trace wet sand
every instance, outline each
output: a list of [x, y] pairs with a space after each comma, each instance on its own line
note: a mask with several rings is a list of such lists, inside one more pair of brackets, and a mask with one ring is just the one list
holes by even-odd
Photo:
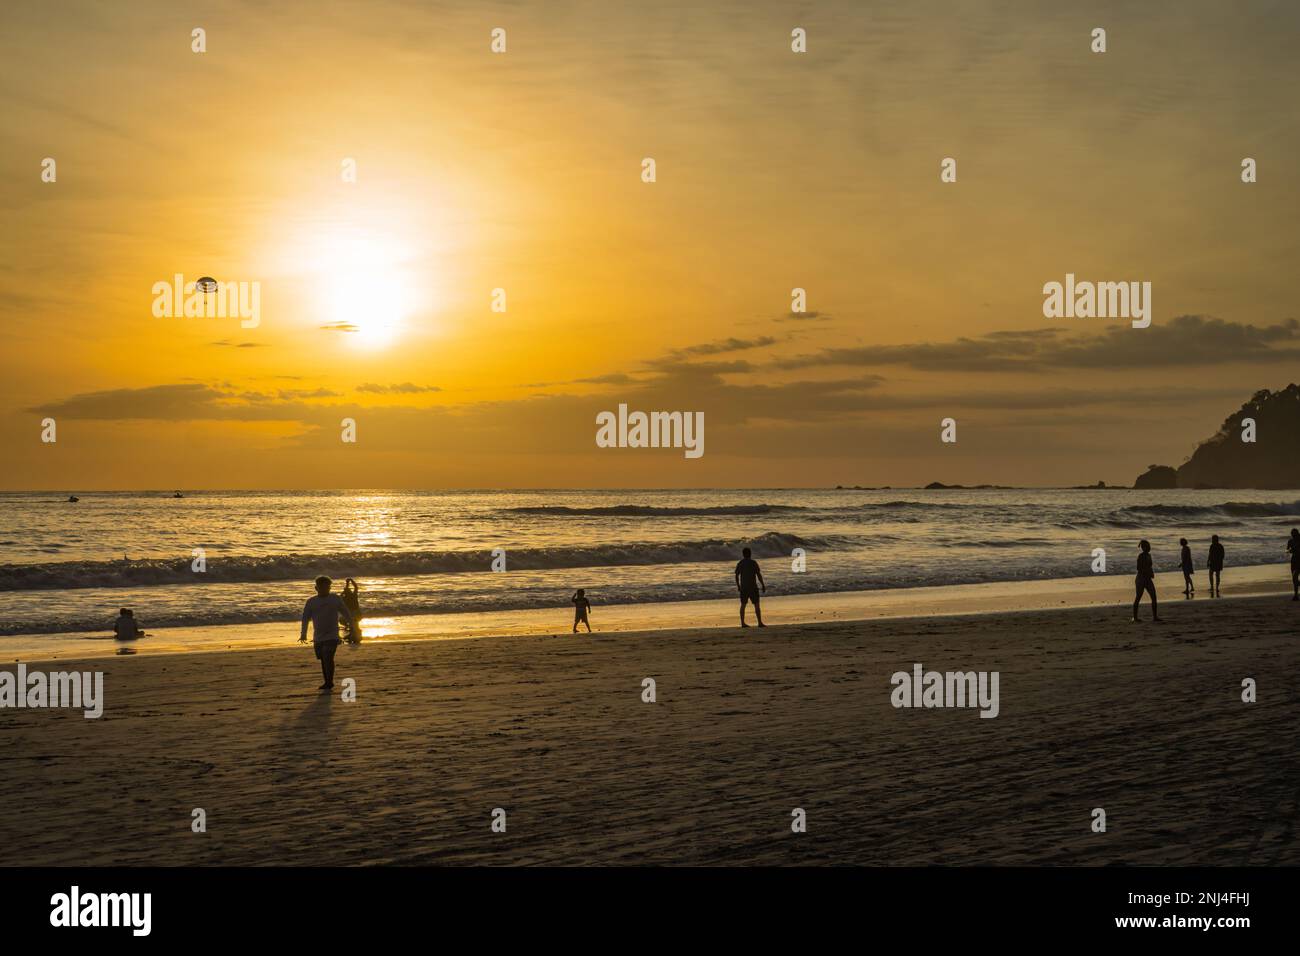
[[[759, 629], [717, 628], [362, 644], [339, 652], [338, 680], [356, 679], [356, 702], [317, 693], [319, 670], [307, 647], [112, 658], [85, 664], [106, 671], [104, 717], [87, 721], [78, 710], [0, 710], [0, 839], [4, 864], [1050, 864], [1297, 864], [1300, 718], [1300, 604], [1268, 597], [1164, 603], [1165, 625], [1129, 623], [1126, 608], [1108, 607], [789, 625]], [[889, 676], [917, 662], [927, 669], [1000, 671], [1000, 715], [982, 720], [975, 709], [894, 709]], [[1258, 681], [1258, 703], [1242, 703], [1241, 680]], [[791, 833], [792, 809], [807, 811], [807, 833]], [[206, 810], [207, 833], [191, 833], [192, 809]], [[1090, 829], [1096, 806], [1106, 809], [1107, 833]], [[490, 815], [504, 808], [508, 830], [493, 834]], [[656, 681], [657, 703], [641, 701], [645, 677]]]
[[[797, 624], [953, 615], [1076, 607], [1129, 606], [1133, 597], [1132, 573], [1115, 573], [1082, 577], [926, 587], [845, 591], [787, 595], [772, 587], [764, 598], [770, 623]], [[364, 618], [366, 640], [384, 642], [555, 634], [569, 630], [573, 615], [565, 593], [557, 608]], [[124, 645], [132, 652], [145, 655], [282, 647], [298, 638], [298, 621], [292, 613], [282, 622], [147, 629], [150, 637]], [[737, 622], [736, 598], [616, 605], [604, 605], [597, 596], [591, 619], [599, 630], [624, 632], [734, 626]], [[114, 656], [123, 645], [107, 634], [72, 633], [68, 634], [8, 635], [0, 638], [2, 661], [59, 660]], [[1233, 567], [1227, 579], [1229, 597], [1290, 593], [1289, 573], [1283, 565]], [[1155, 576], [1161, 600], [1182, 601], [1183, 578], [1177, 571]], [[309, 584], [304, 582], [304, 600], [311, 594]], [[1196, 600], [1209, 600], [1204, 590]], [[1203, 573], [1195, 583], [1205, 586]]]

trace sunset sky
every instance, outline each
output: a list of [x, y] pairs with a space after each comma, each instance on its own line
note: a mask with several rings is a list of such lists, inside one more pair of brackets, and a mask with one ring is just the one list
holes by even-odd
[[[1295, 3], [909, 3], [903, 12], [868, 3], [433, 3], [58, 3], [9, 0], [0, 13], [0, 209], [0, 429], [3, 489], [679, 487], [1128, 483], [1151, 462], [1178, 464], [1253, 392], [1300, 378], [1296, 290], [1300, 60], [1293, 49], [1300, 13]], [[634, 409], [704, 411], [706, 453], [596, 448], [595, 414], [623, 402]], [[1155, 320], [1140, 331], [1121, 319], [1044, 319], [1042, 285], [1069, 274], [1092, 281], [1151, 281]], [[154, 317], [152, 286], [177, 274], [261, 283], [261, 325], [245, 330], [236, 318]], [[790, 315], [792, 288], [807, 289], [808, 314]], [[958, 443], [940, 444], [939, 421], [957, 419]], [[958, 182], [940, 183], [940, 160], [957, 159]], [[790, 52], [792, 28], [807, 29], [808, 53]], [[1259, 182], [1241, 183], [1242, 158], [1257, 159]], [[1090, 52], [1092, 28], [1107, 28], [1107, 53]], [[507, 53], [490, 52], [492, 28], [507, 30]], [[357, 443], [339, 440], [343, 417], [357, 420]], [[44, 417], [57, 420], [57, 443], [40, 442]], [[193, 28], [206, 29], [207, 53], [190, 52]], [[43, 158], [57, 160], [57, 183], [41, 182]], [[642, 158], [656, 159], [657, 182], [641, 182]], [[507, 312], [491, 311], [492, 289], [506, 290]], [[357, 183], [341, 180], [344, 159], [356, 159]]]

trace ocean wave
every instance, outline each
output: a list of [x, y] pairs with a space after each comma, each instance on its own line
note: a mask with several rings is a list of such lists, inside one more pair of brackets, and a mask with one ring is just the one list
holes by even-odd
[[[1063, 522], [1053, 525], [1064, 530], [1101, 529], [1121, 529], [1134, 530], [1146, 528], [1160, 528], [1162, 523], [1152, 521], [1150, 516], [1140, 521], [1138, 515], [1130, 518], [1111, 517], [1107, 518], [1081, 519], [1071, 522]], [[1197, 517], [1177, 516], [1179, 520], [1168, 522], [1171, 530], [1190, 528], [1230, 528], [1243, 526], [1244, 522], [1224, 517], [1196, 516]]]
[[[0, 565], [0, 591], [135, 587], [205, 583], [246, 583], [314, 578], [321, 573], [335, 577], [388, 576], [491, 571], [492, 548], [475, 551], [439, 552], [366, 551], [341, 554], [290, 554], [270, 556], [225, 556], [209, 553], [204, 573], [191, 571], [190, 558], [55, 562], [25, 565]], [[579, 547], [505, 549], [508, 570], [535, 570], [630, 565], [648, 565], [737, 560], [742, 546], [750, 546], [757, 557], [788, 556], [794, 548], [821, 549], [835, 546], [834, 538], [809, 538], [769, 531], [753, 538]]]
[[1300, 501], [1288, 502], [1229, 502], [1213, 505], [1137, 505], [1120, 509], [1120, 512], [1157, 517], [1196, 517], [1219, 516], [1238, 518], [1291, 516], [1300, 515]]
[[802, 506], [761, 504], [725, 506], [652, 506], [628, 504], [610, 506], [576, 507], [562, 506], [530, 506], [501, 509], [500, 513], [513, 514], [568, 516], [655, 517], [700, 516], [721, 515], [760, 515], [790, 513], [809, 510]]
[[[933, 502], [925, 502], [901, 500], [879, 503], [867, 503], [851, 506], [843, 510], [873, 510], [905, 508], [919, 510], [960, 510], [987, 509], [992, 506], [985, 503]], [[1001, 508], [1013, 506], [1000, 505], [995, 507]]]
[[960, 540], [952, 542], [950, 546], [961, 548], [1008, 548], [1038, 546], [1056, 546], [1057, 542], [1047, 538], [1035, 537], [1023, 537], [1025, 538], [974, 540]]

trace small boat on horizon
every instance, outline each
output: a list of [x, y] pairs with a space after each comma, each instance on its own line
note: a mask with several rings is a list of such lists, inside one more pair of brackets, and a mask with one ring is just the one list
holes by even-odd
[[81, 499], [74, 495], [70, 495], [68, 499], [67, 498], [68, 502], [73, 503], [77, 502]]

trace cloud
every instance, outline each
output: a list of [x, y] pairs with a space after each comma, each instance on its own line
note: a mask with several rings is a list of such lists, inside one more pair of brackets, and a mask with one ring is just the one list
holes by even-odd
[[1111, 326], [1102, 337], [1091, 341], [1072, 340], [1051, 347], [1043, 357], [1046, 364], [1076, 368], [1102, 368], [1215, 365], [1237, 362], [1290, 362], [1300, 360], [1300, 348], [1274, 348], [1278, 344], [1300, 342], [1300, 322], [1290, 319], [1275, 325], [1260, 327], [1197, 315], [1182, 315], [1167, 323], [1140, 330]]
[[220, 340], [209, 343], [213, 346], [240, 348], [249, 348], [264, 347], [269, 343], [259, 342], [241, 342], [237, 343], [229, 340]]
[[816, 311], [811, 311], [802, 313], [790, 312], [778, 318], [778, 321], [803, 321], [828, 320], [833, 317], [827, 313]]
[[625, 373], [610, 373], [597, 376], [576, 379], [572, 382], [579, 384], [600, 384], [623, 385], [629, 384], [635, 381], [633, 377]]
[[527, 383], [521, 387], [531, 389], [553, 388], [559, 386], [579, 384], [588, 385], [615, 385], [620, 386], [634, 383], [640, 380], [624, 372], [615, 372], [594, 376], [558, 381], [551, 381]]
[[364, 383], [355, 387], [358, 392], [377, 394], [414, 394], [438, 392], [443, 390], [437, 386], [423, 386], [408, 382], [393, 384]]
[[1027, 362], [1041, 352], [1041, 345], [1033, 340], [993, 339], [985, 337], [978, 339], [961, 338], [947, 343], [924, 343], [896, 345], [832, 348], [811, 354], [777, 361], [775, 367], [788, 370], [825, 366], [869, 367], [893, 365], [905, 365], [919, 370], [940, 371], [982, 371], [1033, 370]]
[[790, 370], [822, 366], [871, 367], [902, 365], [925, 371], [962, 371], [979, 372], [1018, 371], [1035, 372], [1050, 368], [1103, 369], [1206, 366], [1240, 362], [1287, 362], [1300, 360], [1300, 348], [1279, 348], [1274, 346], [1300, 342], [1300, 323], [1293, 318], [1265, 328], [1198, 315], [1183, 315], [1145, 329], [1133, 329], [1128, 324], [1106, 326], [1100, 335], [1081, 332], [1069, 336], [1064, 328], [994, 332], [977, 338], [959, 338], [950, 342], [837, 348], [777, 361], [773, 367]]
[[671, 353], [645, 362], [647, 367], [662, 373], [671, 373], [686, 377], [715, 376], [723, 374], [745, 373], [754, 371], [759, 367], [746, 360], [736, 359], [724, 361], [690, 362], [675, 354]]
[[[1278, 361], [1300, 337], [1300, 323], [1291, 320], [1263, 328], [1189, 314], [1144, 330], [1112, 326], [1085, 334], [1062, 327], [1001, 331], [946, 342], [831, 349], [781, 361], [752, 361], [734, 355], [775, 344], [773, 337], [729, 338], [681, 347], [645, 361], [631, 373], [611, 372], [555, 384], [557, 390], [522, 398], [462, 402], [436, 407], [407, 404], [363, 406], [339, 401], [332, 390], [287, 387], [264, 392], [241, 390], [232, 384], [184, 383], [78, 394], [34, 411], [73, 419], [190, 421], [205, 420], [294, 422], [301, 428], [280, 440], [284, 449], [337, 447], [339, 418], [354, 414], [364, 421], [367, 448], [391, 453], [476, 455], [591, 454], [595, 415], [625, 402], [633, 409], [703, 411], [718, 451], [760, 457], [845, 457], [857, 442], [881, 455], [910, 442], [923, 452], [944, 415], [981, 423], [976, 435], [1017, 434], [1035, 428], [1073, 433], [1076, 445], [1096, 440], [1085, 431], [1131, 420], [1133, 407], [1186, 409], [1190, 390], [1154, 380], [1121, 390], [1092, 387], [1085, 374], [1075, 383], [1062, 379], [1059, 369], [1168, 367], [1248, 359]], [[1056, 372], [1053, 379], [1028, 389], [993, 378], [984, 389], [947, 372], [1008, 370]], [[355, 390], [363, 395], [413, 397], [441, 391], [440, 387], [408, 382], [359, 384]], [[1239, 383], [1194, 389], [1197, 402], [1241, 401]], [[937, 375], [893, 383], [871, 366], [907, 366]], [[1035, 448], [1046, 440], [1035, 434]]]
[[778, 340], [771, 336], [762, 336], [754, 339], [739, 339], [734, 337], [710, 342], [702, 343], [673, 350], [669, 353], [670, 357], [679, 358], [692, 356], [707, 356], [766, 347], [775, 344]]
[[350, 322], [343, 321], [339, 321], [320, 326], [318, 327], [322, 330], [351, 333], [355, 333], [360, 331], [360, 326]]
[[[306, 401], [314, 392], [293, 389], [262, 393], [191, 383], [85, 393], [32, 410], [58, 418], [168, 422], [178, 429], [193, 421], [270, 422], [295, 424], [292, 433], [261, 438], [264, 453], [311, 452], [331, 456], [339, 449], [339, 421], [346, 416], [358, 419], [367, 451], [402, 456], [504, 456], [518, 459], [527, 472], [528, 463], [594, 455], [595, 416], [625, 401], [631, 409], [701, 411], [706, 416], [710, 454], [770, 460], [861, 458], [934, 454], [940, 418], [954, 414], [963, 425], [965, 445], [987, 455], [994, 448], [1024, 448], [1027, 440], [1038, 454], [1049, 448], [1115, 450], [1115, 426], [1133, 422], [1133, 406], [1184, 410], [1190, 398], [1185, 390], [1154, 384], [1125, 390], [1062, 387], [1050, 382], [1039, 388], [970, 389], [961, 383], [898, 394], [881, 375], [865, 372], [818, 381], [754, 382], [729, 374], [730, 362], [668, 367], [656, 374], [592, 394], [562, 393], [430, 407], [405, 404], [363, 406], [343, 401]], [[1239, 390], [1197, 389], [1195, 402], [1241, 402]], [[1141, 454], [1149, 454], [1147, 434]]]
[[288, 400], [339, 397], [341, 393], [321, 387], [313, 390], [297, 389], [282, 389], [278, 391], [277, 396], [280, 400]]
[[143, 419], [182, 421], [220, 417], [213, 413], [214, 403], [225, 397], [223, 393], [209, 386], [197, 383], [184, 383], [134, 389], [126, 388], [78, 394], [57, 402], [28, 409], [57, 417], [91, 420]]
[[280, 392], [278, 397], [256, 392], [228, 390], [198, 383], [178, 383], [134, 389], [127, 388], [84, 393], [28, 410], [61, 418], [87, 420], [124, 420], [185, 421], [214, 420], [241, 421], [308, 421], [320, 416], [323, 406], [300, 403], [295, 399], [316, 394], [311, 392]]

